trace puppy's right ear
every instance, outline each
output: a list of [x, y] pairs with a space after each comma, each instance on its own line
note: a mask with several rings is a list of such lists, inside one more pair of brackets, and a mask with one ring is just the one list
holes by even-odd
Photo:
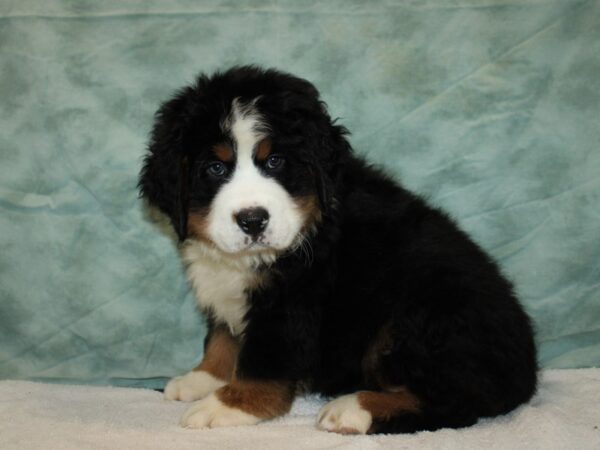
[[188, 199], [189, 179], [189, 156], [186, 149], [185, 135], [192, 117], [192, 110], [191, 100], [195, 94], [193, 88], [184, 88], [172, 99], [163, 104], [157, 112], [148, 149], [140, 175], [138, 186], [140, 190], [140, 195], [148, 200], [150, 204], [157, 207], [170, 218], [171, 222], [181, 242], [186, 238], [187, 232]]

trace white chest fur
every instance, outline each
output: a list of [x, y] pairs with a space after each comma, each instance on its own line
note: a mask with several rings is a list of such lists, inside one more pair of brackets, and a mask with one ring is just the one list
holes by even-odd
[[248, 257], [233, 257], [225, 254], [203, 243], [195, 241], [187, 241], [182, 250], [182, 254], [187, 266], [187, 273], [196, 295], [197, 302], [202, 309], [211, 311], [217, 321], [227, 324], [234, 335], [240, 334], [244, 328], [244, 317], [248, 309], [247, 294], [248, 290], [258, 284], [259, 278], [255, 269], [257, 263], [256, 258]]

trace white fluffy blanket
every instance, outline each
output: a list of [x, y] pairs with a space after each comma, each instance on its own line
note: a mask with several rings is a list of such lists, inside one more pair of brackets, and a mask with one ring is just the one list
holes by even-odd
[[600, 449], [600, 369], [580, 369], [576, 370], [549, 370], [542, 373], [539, 391], [531, 403], [522, 407], [505, 417], [481, 421], [476, 426], [459, 430], [446, 429], [409, 435], [344, 436], [315, 430], [315, 415], [323, 401], [315, 397], [297, 399], [290, 414], [280, 419], [255, 426], [204, 430], [186, 430], [176, 425], [187, 404], [164, 401], [160, 393], [149, 390], [45, 384], [20, 381], [0, 381], [0, 449], [7, 449], [189, 449], [323, 449], [330, 448], [353, 449], [373, 449], [377, 448], [412, 449]]

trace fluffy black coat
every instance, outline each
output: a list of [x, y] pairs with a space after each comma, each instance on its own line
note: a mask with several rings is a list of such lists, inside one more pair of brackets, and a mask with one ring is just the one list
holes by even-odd
[[365, 390], [381, 390], [385, 386], [405, 386], [421, 400], [421, 413], [403, 413], [373, 425], [373, 432], [408, 432], [473, 425], [479, 418], [504, 414], [530, 399], [536, 388], [536, 353], [530, 321], [516, 299], [513, 289], [491, 258], [446, 216], [352, 153], [343, 128], [332, 122], [315, 88], [308, 82], [280, 72], [243, 66], [211, 77], [201, 76], [195, 85], [185, 89], [160, 109], [140, 183], [143, 194], [170, 217], [181, 239], [186, 239], [186, 210], [207, 206], [219, 186], [209, 186], [195, 175], [196, 148], [222, 138], [213, 132], [235, 97], [249, 101], [258, 97], [257, 107], [268, 123], [274, 144], [285, 151], [289, 160], [287, 172], [275, 176], [294, 197], [314, 193], [318, 198], [322, 217], [310, 239], [310, 252], [300, 248], [281, 256], [272, 266], [256, 268], [269, 274], [269, 283], [248, 293], [250, 307], [237, 366], [238, 376], [269, 380], [289, 380], [328, 396]]

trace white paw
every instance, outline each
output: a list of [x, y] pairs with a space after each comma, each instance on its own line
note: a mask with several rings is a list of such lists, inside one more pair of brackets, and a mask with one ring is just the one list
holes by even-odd
[[205, 371], [192, 371], [184, 375], [173, 378], [169, 381], [164, 390], [164, 398], [168, 400], [172, 400], [191, 401], [203, 398], [217, 389], [226, 384], [224, 381], [218, 379]]
[[260, 418], [235, 408], [230, 407], [222, 403], [214, 393], [204, 399], [196, 402], [186, 411], [180, 421], [181, 426], [188, 428], [207, 428], [223, 427], [245, 425], [252, 425], [259, 422]]
[[372, 416], [369, 412], [361, 408], [356, 394], [350, 394], [339, 397], [323, 406], [319, 413], [317, 423], [317, 427], [322, 430], [345, 434], [366, 434], [372, 423]]

